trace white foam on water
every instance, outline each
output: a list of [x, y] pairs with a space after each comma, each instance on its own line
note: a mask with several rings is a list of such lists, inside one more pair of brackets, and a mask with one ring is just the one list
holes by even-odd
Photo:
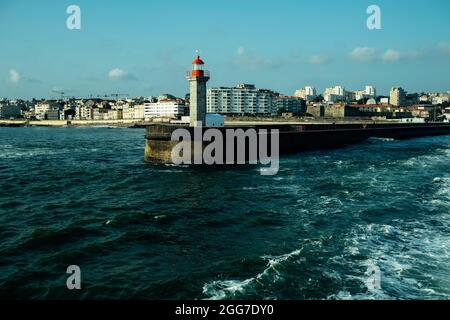
[[242, 190], [247, 191], [257, 191], [262, 192], [271, 193], [275, 190], [283, 191], [283, 193], [291, 194], [297, 196], [299, 192], [305, 190], [305, 186], [304, 185], [294, 184], [284, 184], [282, 185], [262, 185], [254, 187], [242, 187]]
[[358, 255], [359, 253], [360, 252], [358, 247], [356, 246], [349, 246], [345, 249], [346, 251], [349, 255], [354, 256]]
[[343, 203], [340, 199], [336, 197], [326, 196], [320, 196], [321, 204], [324, 206], [331, 206], [333, 205], [339, 207], [343, 205]]
[[185, 168], [189, 168], [190, 166], [191, 165], [175, 164], [169, 163], [165, 163], [164, 166], [169, 167], [174, 167]]
[[359, 293], [357, 294], [353, 294], [353, 296], [350, 292], [341, 290], [343, 291], [340, 291], [336, 294], [332, 294], [327, 297], [327, 300], [380, 300], [389, 300], [392, 298], [379, 291], [374, 291], [364, 294]]
[[[376, 293], [377, 298], [390, 298], [386, 291], [385, 286], [389, 286], [392, 297], [398, 297], [414, 299], [426, 297], [435, 298], [450, 297], [450, 282], [442, 275], [450, 273], [450, 236], [436, 230], [424, 222], [413, 222], [397, 221], [398, 226], [370, 224], [366, 226], [366, 230], [362, 232], [368, 240], [374, 242], [377, 246], [368, 246], [370, 259], [365, 261], [360, 265], [366, 268], [373, 266], [381, 268], [381, 283], [382, 291]], [[402, 241], [390, 240], [390, 236]], [[433, 270], [439, 265], [440, 271]], [[373, 292], [369, 292], [369, 296], [373, 296]], [[364, 281], [364, 277], [359, 280]]]
[[7, 159], [12, 159], [30, 157], [37, 157], [41, 156], [50, 155], [60, 154], [62, 150], [40, 149], [36, 149], [38, 148], [27, 150], [28, 149], [14, 148], [5, 148], [7, 149], [0, 150], [0, 158]]
[[214, 281], [203, 286], [203, 294], [208, 296], [207, 300], [221, 300], [235, 297], [238, 294], [244, 294], [247, 288], [256, 284], [260, 284], [265, 281], [276, 282], [282, 278], [281, 272], [277, 268], [294, 257], [300, 256], [302, 252], [301, 248], [290, 253], [279, 256], [264, 256], [261, 258], [268, 261], [266, 268], [254, 277], [244, 280], [232, 280]]
[[232, 280], [216, 281], [203, 285], [203, 294], [209, 296], [208, 300], [222, 300], [228, 298], [226, 297], [234, 296], [239, 293], [244, 293], [246, 287], [256, 280], [253, 278], [241, 281], [237, 280]]
[[449, 199], [450, 199], [450, 177], [444, 177], [440, 178], [435, 178], [432, 182], [439, 183], [440, 187], [436, 192], [436, 195], [439, 196], [443, 196]]
[[397, 141], [393, 138], [382, 138], [376, 137], [372, 137], [368, 140], [370, 141], [377, 142], [392, 142]]
[[350, 292], [346, 291], [340, 291], [336, 294], [328, 295], [327, 300], [353, 300], [355, 299], [353, 295]]
[[[432, 190], [423, 195], [423, 200], [412, 203], [414, 216], [405, 209], [404, 214], [397, 219], [383, 218], [380, 223], [367, 223], [363, 221], [349, 232], [346, 236], [344, 247], [327, 261], [332, 265], [337, 265], [337, 268], [329, 267], [322, 271], [323, 275], [334, 282], [343, 284], [335, 288], [336, 292], [327, 293], [329, 299], [423, 299], [450, 298], [450, 211], [450, 174], [435, 174], [425, 179]], [[373, 167], [374, 174], [368, 168], [344, 177], [349, 182], [360, 182], [367, 174], [364, 192], [356, 196], [371, 196], [372, 190], [378, 192], [382, 190], [393, 193], [401, 199], [413, 199], [416, 195], [409, 189], [404, 190], [398, 187], [399, 180], [390, 179], [390, 165], [396, 165], [410, 170], [413, 165], [418, 173], [425, 165], [434, 168], [447, 164], [450, 159], [450, 150], [439, 150], [427, 155], [416, 156], [405, 160], [388, 161], [385, 167]], [[300, 254], [295, 251], [291, 254], [275, 257], [269, 256], [261, 257], [268, 260], [267, 266], [262, 272], [251, 278], [239, 281], [235, 280], [215, 281], [204, 285], [203, 292], [210, 299], [229, 299], [244, 294], [258, 293], [272, 284], [283, 279], [285, 270], [282, 265], [293, 255]], [[341, 192], [339, 197], [323, 196], [317, 198], [328, 213], [347, 200], [353, 192]], [[367, 285], [368, 277], [367, 270], [378, 267], [381, 272], [381, 288], [372, 288]], [[317, 215], [318, 208], [310, 208], [304, 212], [313, 212]], [[244, 188], [244, 190], [261, 190], [261, 187]], [[363, 260], [355, 259], [354, 256], [364, 256]], [[299, 199], [296, 203], [303, 204]], [[429, 212], [430, 207], [435, 210]]]
[[396, 162], [397, 163], [411, 167], [417, 167], [426, 168], [441, 164], [447, 164], [450, 159], [450, 149], [438, 149], [428, 154], [409, 158], [409, 159]]

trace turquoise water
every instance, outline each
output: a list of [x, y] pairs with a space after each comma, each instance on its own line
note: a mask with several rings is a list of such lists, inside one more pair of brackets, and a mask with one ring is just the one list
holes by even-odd
[[[150, 165], [143, 162], [144, 131], [139, 129], [81, 128], [0, 128], [0, 298], [36, 299], [284, 299], [450, 299], [450, 136], [400, 141], [373, 139], [363, 144], [337, 150], [310, 152], [282, 158], [277, 176], [261, 176], [257, 167], [214, 169]], [[66, 287], [66, 267], [79, 264], [82, 274], [82, 291], [69, 291]], [[366, 285], [368, 269], [374, 267], [381, 271], [381, 287], [371, 288]]]

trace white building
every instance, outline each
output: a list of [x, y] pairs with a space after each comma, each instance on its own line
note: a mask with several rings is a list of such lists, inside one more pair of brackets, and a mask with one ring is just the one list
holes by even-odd
[[376, 88], [374, 86], [370, 86], [366, 85], [365, 88], [365, 93], [368, 97], [372, 98], [376, 97]]
[[390, 96], [390, 104], [396, 106], [405, 106], [406, 102], [406, 91], [399, 87], [394, 87], [391, 89]]
[[145, 106], [144, 104], [136, 105], [131, 105], [127, 104], [123, 106], [123, 119], [130, 120], [144, 120], [145, 118]]
[[34, 108], [34, 112], [36, 119], [43, 120], [44, 120], [46, 115], [50, 108], [50, 103], [46, 101], [42, 102], [40, 102], [36, 104]]
[[296, 97], [301, 98], [307, 101], [313, 101], [317, 96], [317, 92], [315, 88], [310, 86], [306, 86], [306, 87], [300, 89], [295, 92], [294, 95]]
[[145, 106], [143, 105], [136, 105], [138, 106], [134, 106], [134, 119], [137, 120], [144, 120], [145, 118]]
[[419, 98], [419, 102], [422, 103], [426, 103], [430, 102], [430, 97], [426, 94], [422, 95]]
[[91, 120], [92, 118], [92, 108], [84, 105], [78, 105], [76, 108], [76, 113], [75, 118], [78, 120]]
[[268, 115], [276, 112], [276, 105], [275, 98], [278, 94], [270, 90], [260, 89], [256, 89], [254, 85], [246, 84], [241, 84], [233, 88], [225, 87], [207, 89], [207, 112], [210, 113], [229, 114], [250, 115]]
[[144, 109], [144, 116], [145, 120], [149, 120], [156, 117], [166, 117], [175, 118], [180, 116], [184, 114], [185, 105], [183, 102], [176, 100], [163, 100], [153, 103], [144, 103], [143, 107]]
[[336, 86], [334, 87], [326, 88], [324, 92], [324, 99], [326, 102], [330, 102], [345, 101], [346, 99], [346, 92], [344, 87], [340, 86]]
[[388, 105], [390, 101], [390, 99], [385, 97], [380, 99], [380, 103], [383, 104]]
[[439, 97], [434, 97], [432, 100], [432, 104], [435, 105], [444, 104], [442, 103], [449, 102], [449, 100], [450, 100], [448, 96], [437, 96]]
[[368, 86], [366, 85], [364, 89], [364, 90], [354, 92], [354, 100], [359, 101], [357, 100], [367, 99], [376, 98], [376, 88], [373, 86]]

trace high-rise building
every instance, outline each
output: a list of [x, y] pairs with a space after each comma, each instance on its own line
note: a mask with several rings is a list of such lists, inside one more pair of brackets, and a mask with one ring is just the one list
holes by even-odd
[[307, 86], [298, 90], [294, 93], [294, 97], [302, 98], [303, 99], [307, 101], [312, 101], [317, 97], [317, 93], [315, 88], [310, 86]]
[[325, 89], [324, 96], [324, 100], [328, 102], [346, 101], [346, 92], [344, 87], [340, 86], [334, 86], [336, 87], [327, 88]]
[[365, 94], [371, 98], [375, 98], [376, 96], [376, 88], [374, 86], [370, 86], [366, 85], [365, 88]]
[[393, 87], [390, 92], [390, 104], [396, 106], [405, 106], [406, 104], [406, 92], [400, 87]]
[[306, 104], [304, 99], [303, 98], [295, 97], [283, 96], [279, 96], [275, 98], [276, 108], [277, 112], [287, 112], [291, 113], [296, 116], [305, 114], [306, 110]]
[[245, 115], [269, 115], [277, 112], [275, 98], [279, 94], [270, 90], [258, 89], [253, 85], [249, 84], [241, 84], [233, 88], [228, 87], [210, 88], [207, 92], [207, 109], [209, 113], [211, 113]]
[[367, 99], [376, 98], [376, 88], [373, 86], [366, 85], [363, 91], [355, 91], [354, 94], [354, 100], [358, 101], [363, 99]]

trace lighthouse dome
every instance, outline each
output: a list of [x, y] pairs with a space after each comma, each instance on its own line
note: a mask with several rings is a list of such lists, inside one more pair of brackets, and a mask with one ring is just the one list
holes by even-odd
[[200, 56], [195, 57], [197, 58], [191, 63], [194, 65], [202, 65], [206, 64], [200, 59]]

